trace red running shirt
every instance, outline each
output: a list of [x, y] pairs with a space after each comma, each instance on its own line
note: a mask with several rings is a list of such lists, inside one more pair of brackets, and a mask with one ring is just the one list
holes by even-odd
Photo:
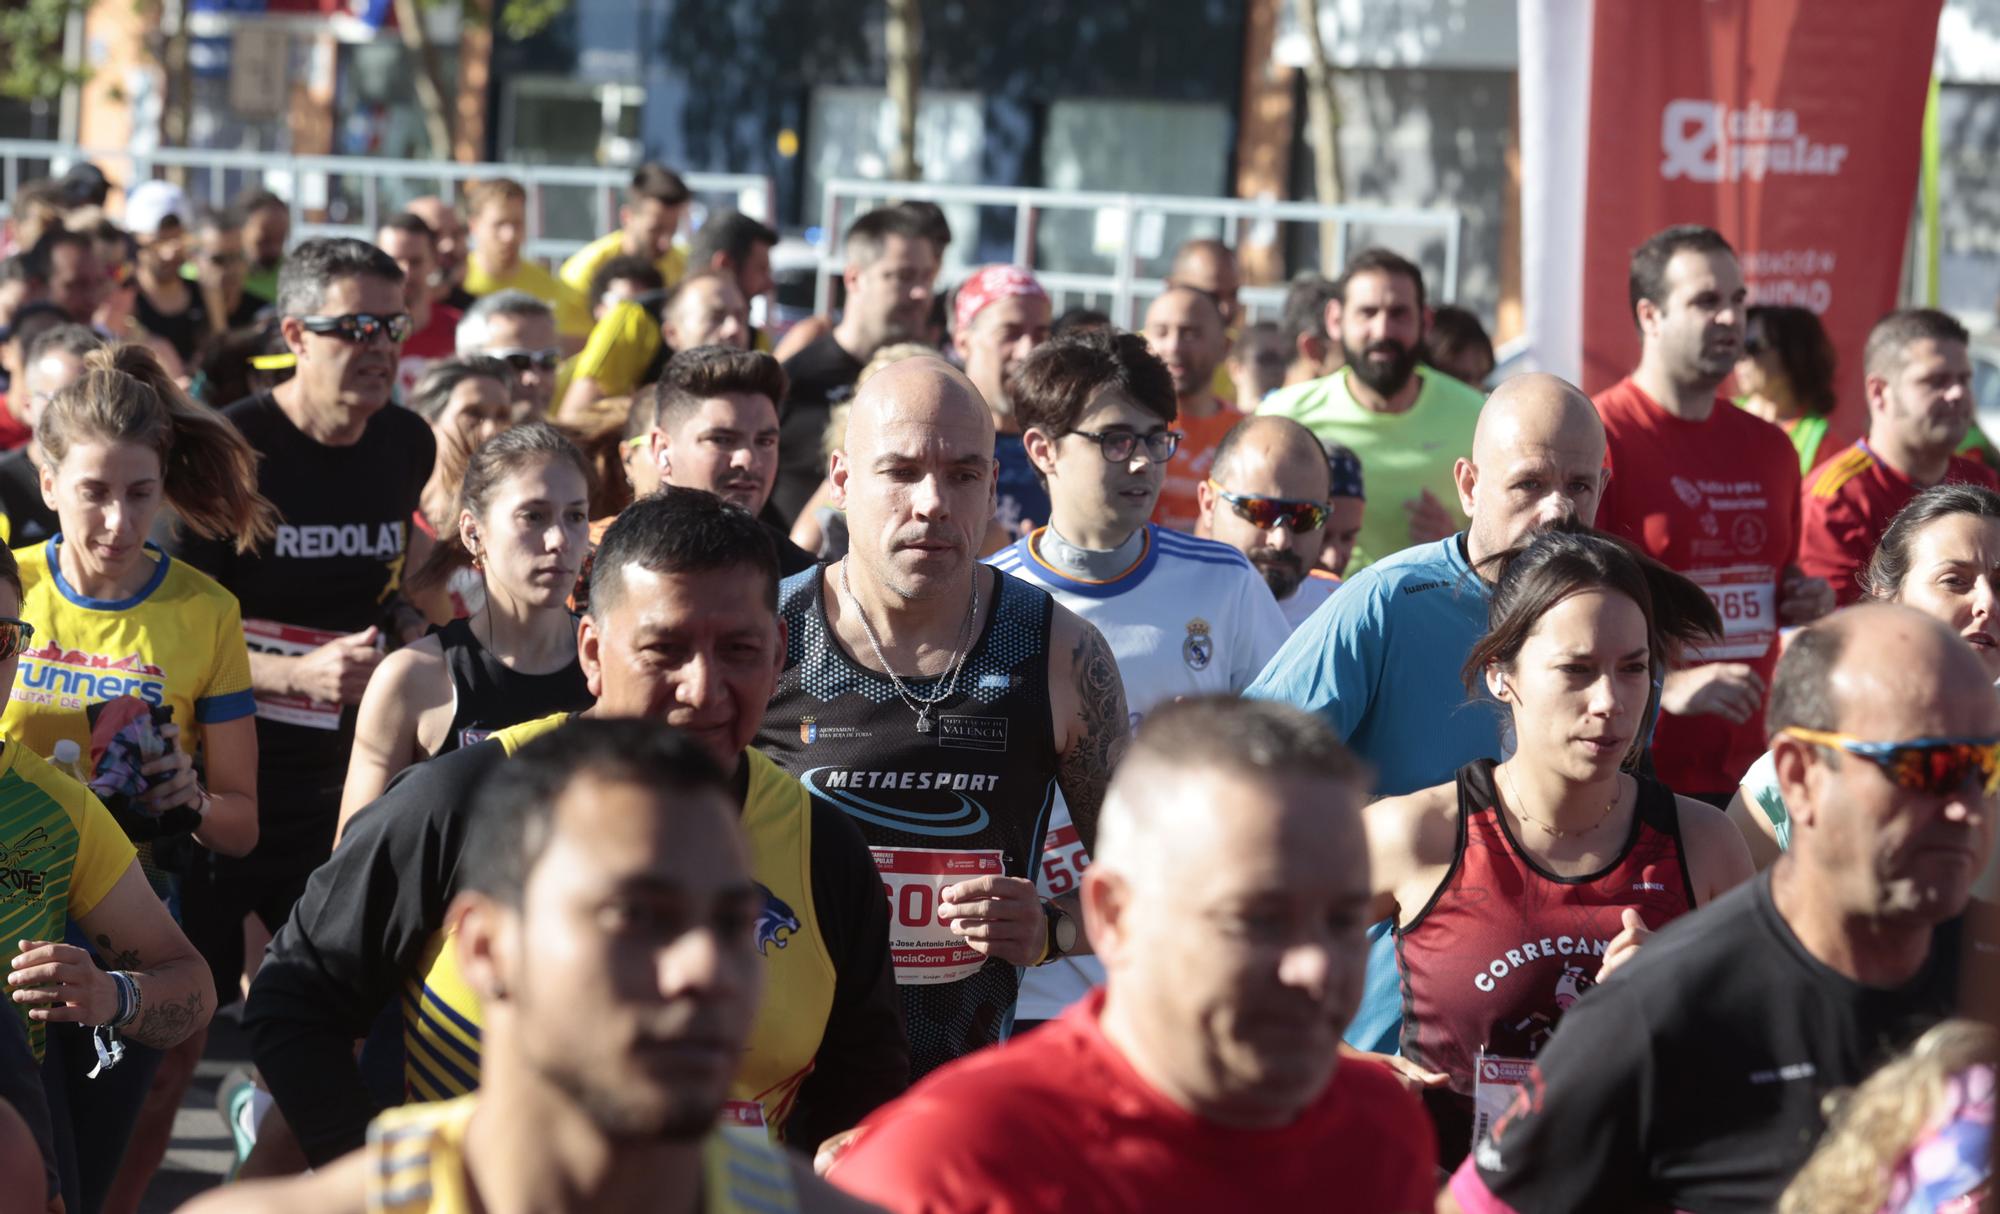
[[[1863, 439], [1855, 442], [1817, 467], [1806, 480], [1802, 499], [1802, 531], [1798, 564], [1805, 573], [1829, 580], [1840, 606], [1850, 605], [1863, 595], [1858, 578], [1892, 518], [1923, 488], [1876, 455]], [[1949, 460], [1943, 482], [1972, 484], [2000, 491], [2000, 476], [1978, 460], [1960, 455]]]
[[1446, 1087], [1424, 1093], [1445, 1168], [1455, 1167], [1471, 1148], [1475, 1060], [1479, 1050], [1522, 1060], [1537, 1055], [1565, 1011], [1596, 982], [1604, 950], [1622, 929], [1621, 912], [1630, 907], [1654, 930], [1694, 909], [1695, 900], [1679, 832], [1678, 808], [1673, 793], [1656, 781], [1641, 778], [1630, 832], [1617, 858], [1595, 874], [1564, 878], [1549, 872], [1525, 855], [1496, 805], [1493, 760], [1482, 758], [1457, 773], [1458, 827], [1453, 864], [1431, 900], [1396, 936], [1403, 997], [1402, 1054], [1451, 1078]]
[[[1779, 580], [1796, 557], [1800, 535], [1798, 454], [1782, 430], [1719, 399], [1709, 418], [1698, 423], [1671, 416], [1627, 378], [1594, 398], [1607, 432], [1611, 478], [1597, 516], [1597, 527], [1630, 540], [1707, 591], [1724, 620], [1725, 636], [1690, 656], [1690, 660], [1748, 663], [1768, 687], [1777, 658]], [[1654, 765], [1661, 781], [1678, 793], [1711, 794], [1732, 790], [1765, 747], [1762, 707], [1740, 727], [1719, 716], [1661, 715], [1654, 743]]]
[[862, 1135], [827, 1177], [835, 1186], [901, 1214], [1026, 1214], [1047, 1211], [1143, 1211], [1158, 1214], [1337, 1209], [1347, 1214], [1429, 1214], [1438, 1184], [1430, 1134], [1417, 1100], [1381, 1065], [1343, 1059], [1323, 1095], [1290, 1126], [1262, 1131], [1218, 1127], [1170, 1102], [1138, 1076], [1098, 1029], [1105, 991], [1101, 988], [1048, 1024], [999, 1047], [988, 1048], [946, 1065], [864, 1121]]

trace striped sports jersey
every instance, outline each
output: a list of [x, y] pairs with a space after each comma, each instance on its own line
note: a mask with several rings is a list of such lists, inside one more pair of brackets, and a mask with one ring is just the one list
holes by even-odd
[[[10, 968], [20, 941], [62, 941], [66, 919], [88, 915], [130, 867], [137, 853], [121, 829], [94, 795], [15, 741], [0, 746], [0, 967]], [[37, 1059], [43, 1054], [46, 1026], [27, 1018], [27, 1007], [9, 1003], [22, 1018]]]
[[[383, 1112], [368, 1127], [367, 1209], [375, 1214], [470, 1214], [479, 1207], [466, 1174], [465, 1137], [477, 1105], [477, 1096], [465, 1096], [447, 1102], [405, 1106]], [[799, 1208], [791, 1166], [781, 1151], [751, 1138], [718, 1130], [702, 1140], [701, 1208], [705, 1214], [790, 1214]]]

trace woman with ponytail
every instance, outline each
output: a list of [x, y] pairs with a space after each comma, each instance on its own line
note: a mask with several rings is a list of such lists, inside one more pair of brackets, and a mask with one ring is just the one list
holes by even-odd
[[1444, 1167], [1453, 1168], [1471, 1149], [1482, 1054], [1521, 1061], [1534, 1056], [1571, 1002], [1631, 956], [1651, 932], [1752, 876], [1744, 841], [1722, 813], [1634, 772], [1661, 680], [1680, 648], [1721, 628], [1715, 609], [1702, 589], [1617, 540], [1585, 529], [1545, 532], [1523, 548], [1502, 554], [1486, 632], [1463, 666], [1468, 692], [1487, 692], [1507, 716], [1514, 753], [1467, 764], [1450, 783], [1374, 803], [1365, 812], [1376, 897], [1368, 918], [1394, 920], [1404, 1002], [1402, 1054], [1393, 1064], [1426, 1098]]
[[[147, 540], [163, 507], [171, 507], [182, 528], [247, 549], [274, 532], [276, 512], [257, 491], [255, 454], [227, 420], [189, 400], [146, 346], [126, 343], [86, 354], [82, 376], [48, 401], [37, 420], [42, 495], [61, 523], [57, 535], [16, 552], [23, 589], [22, 615], [39, 639], [24, 651], [0, 727], [7, 741], [48, 757], [63, 739], [78, 744], [84, 770], [139, 850], [141, 866], [155, 890], [172, 907], [178, 876], [211, 851], [241, 857], [257, 843], [257, 751], [248, 657], [237, 600], [207, 576]], [[109, 1185], [161, 1053], [142, 1049], [102, 1079], [81, 1079], [96, 1058], [87, 1028], [53, 1025], [45, 1080], [53, 1094], [62, 1091], [76, 1127], [76, 1174], [86, 1189], [80, 1208], [97, 1209]], [[199, 1057], [203, 1033], [178, 1045], [160, 1076], [168, 1119]], [[166, 1141], [136, 1140], [126, 1164], [143, 1179], [156, 1167]], [[93, 720], [101, 761], [93, 765]]]
[[469, 618], [456, 619], [382, 661], [361, 700], [355, 745], [342, 798], [341, 827], [357, 809], [379, 797], [395, 774], [416, 762], [479, 740], [494, 730], [563, 711], [581, 711], [593, 703], [578, 660], [575, 618], [566, 604], [588, 550], [588, 475], [583, 455], [554, 426], [537, 422], [515, 427], [487, 440], [472, 453], [462, 478], [455, 528], [444, 535], [412, 582], [439, 581], [437, 569], [468, 563], [483, 579], [482, 605]]

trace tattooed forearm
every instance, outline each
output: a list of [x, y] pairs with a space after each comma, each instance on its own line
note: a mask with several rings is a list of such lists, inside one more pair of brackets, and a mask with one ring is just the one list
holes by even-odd
[[141, 967], [140, 955], [135, 951], [129, 949], [119, 950], [107, 935], [100, 934], [95, 937], [97, 952], [109, 968], [116, 970], [135, 970]]
[[[142, 993], [142, 1006], [138, 1019], [122, 1031], [124, 1035], [143, 1044], [162, 1049], [178, 1044], [207, 1022], [205, 996], [199, 991], [195, 991], [178, 1000], [166, 1000], [156, 1003]], [[166, 985], [156, 980], [153, 986]]]
[[1098, 818], [1110, 776], [1128, 741], [1129, 722], [1122, 681], [1113, 654], [1099, 631], [1086, 622], [1072, 657], [1072, 677], [1077, 697], [1077, 713], [1067, 745], [1059, 760], [1057, 780], [1085, 850], [1094, 850]]

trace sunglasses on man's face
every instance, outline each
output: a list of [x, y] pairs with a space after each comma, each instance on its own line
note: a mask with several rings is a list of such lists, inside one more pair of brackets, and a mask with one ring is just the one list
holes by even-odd
[[33, 637], [35, 630], [31, 623], [17, 618], [0, 617], [0, 663], [13, 658], [24, 651]]
[[1230, 505], [1237, 515], [1262, 532], [1282, 524], [1296, 533], [1319, 529], [1325, 524], [1329, 507], [1321, 503], [1233, 493], [1211, 478], [1208, 483], [1221, 499]]
[[297, 318], [306, 331], [321, 335], [332, 336], [352, 344], [361, 344], [382, 336], [393, 343], [400, 343], [410, 338], [414, 325], [412, 317], [406, 312], [386, 315], [359, 313], [336, 316], [309, 316]]
[[1895, 785], [1908, 791], [1937, 796], [1950, 796], [1975, 786], [1987, 797], [2000, 790], [2000, 738], [1921, 738], [1898, 742], [1869, 741], [1844, 734], [1788, 726], [1780, 733], [1808, 743], [1835, 748], [1876, 765]]
[[551, 372], [557, 369], [561, 360], [560, 350], [556, 348], [537, 349], [511, 348], [487, 351], [487, 356], [503, 361], [516, 373], [521, 373], [536, 370]]

